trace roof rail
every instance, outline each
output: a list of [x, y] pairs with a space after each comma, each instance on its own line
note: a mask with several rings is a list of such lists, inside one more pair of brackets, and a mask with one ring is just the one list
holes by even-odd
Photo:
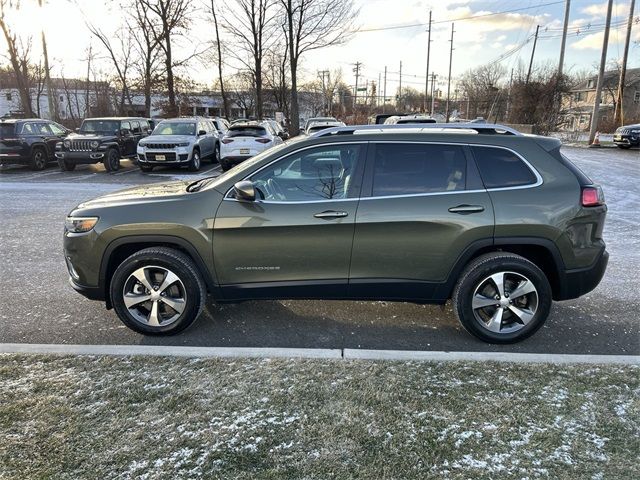
[[513, 135], [522, 136], [522, 133], [510, 127], [498, 124], [472, 123], [429, 123], [425, 124], [395, 124], [389, 125], [385, 124], [373, 125], [357, 125], [341, 127], [335, 127], [324, 129], [310, 135], [312, 137], [323, 137], [333, 135], [342, 135], [360, 133], [402, 133], [402, 130], [424, 131], [433, 130], [469, 130], [478, 134], [499, 135]]

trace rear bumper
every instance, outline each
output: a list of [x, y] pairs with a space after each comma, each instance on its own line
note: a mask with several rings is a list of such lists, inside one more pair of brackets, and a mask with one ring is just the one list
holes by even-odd
[[93, 164], [101, 162], [104, 159], [106, 152], [76, 152], [62, 151], [58, 151], [54, 153], [57, 160], [64, 160], [71, 163], [80, 164]]
[[23, 153], [16, 152], [0, 151], [0, 164], [26, 164], [30, 163], [30, 158], [27, 154]]
[[248, 155], [244, 156], [226, 156], [221, 158], [221, 162], [224, 163], [231, 165], [235, 165], [241, 163], [246, 160], [247, 160], [253, 157], [251, 155]]
[[598, 286], [604, 275], [607, 267], [609, 256], [608, 252], [603, 249], [594, 264], [589, 267], [580, 269], [568, 270], [564, 272], [564, 278], [561, 282], [561, 288], [560, 295], [554, 300], [565, 300], [574, 299], [592, 291]]

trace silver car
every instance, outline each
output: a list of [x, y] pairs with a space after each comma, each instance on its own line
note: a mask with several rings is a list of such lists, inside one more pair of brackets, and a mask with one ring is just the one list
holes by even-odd
[[187, 167], [191, 172], [200, 170], [202, 160], [207, 159], [215, 164], [220, 161], [220, 138], [217, 130], [209, 119], [196, 117], [161, 120], [151, 134], [137, 145], [137, 158], [140, 169], [144, 172], [149, 172], [156, 166], [172, 166]]

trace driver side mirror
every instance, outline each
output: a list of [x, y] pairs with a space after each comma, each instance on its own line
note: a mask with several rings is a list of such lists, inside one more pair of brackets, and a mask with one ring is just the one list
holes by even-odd
[[284, 131], [282, 131], [278, 133], [278, 135], [282, 140], [286, 140], [289, 139], [289, 134], [286, 132]]
[[256, 191], [254, 186], [251, 181], [244, 180], [238, 182], [233, 186], [236, 199], [243, 201], [247, 201], [251, 202], [255, 201], [256, 197]]
[[207, 134], [208, 133], [204, 130], [199, 130], [198, 132], [198, 136], [203, 136]]
[[123, 128], [120, 132], [121, 136], [127, 136], [131, 135], [131, 131], [129, 129]]

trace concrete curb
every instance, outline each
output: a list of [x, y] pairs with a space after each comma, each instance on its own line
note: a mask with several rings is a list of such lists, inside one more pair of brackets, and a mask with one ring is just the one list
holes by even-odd
[[319, 359], [373, 360], [418, 361], [447, 362], [452, 361], [490, 361], [514, 363], [590, 364], [611, 364], [640, 365], [640, 355], [598, 355], [521, 353], [499, 352], [462, 352], [341, 349], [272, 348], [231, 347], [152, 346], [138, 345], [83, 345], [61, 344], [30, 344], [10, 343], [0, 345], [0, 354], [38, 354], [114, 356], [157, 356], [203, 358], [209, 357], [218, 358], [232, 357], [241, 358], [296, 358]]
[[500, 352], [453, 352], [431, 351], [406, 351], [376, 350], [344, 349], [344, 359], [421, 361], [490, 361], [516, 363], [542, 363], [565, 364], [619, 364], [640, 365], [640, 356], [628, 355], [591, 355], [569, 354], [544, 354]]
[[151, 356], [196, 357], [234, 357], [257, 358], [298, 358], [321, 359], [342, 359], [342, 349], [272, 348], [230, 347], [158, 346], [128, 345], [83, 345], [61, 344], [14, 344], [0, 344], [0, 353], [48, 354], [71, 355]]

